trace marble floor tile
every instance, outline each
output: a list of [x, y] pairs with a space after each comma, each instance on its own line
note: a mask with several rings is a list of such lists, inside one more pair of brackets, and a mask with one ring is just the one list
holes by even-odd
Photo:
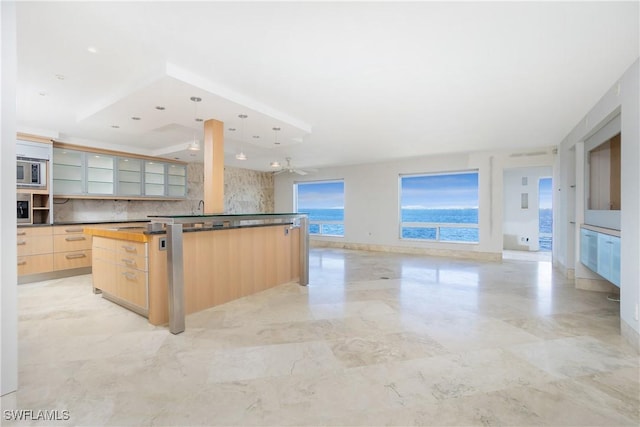
[[[422, 256], [329, 249], [311, 249], [309, 286], [287, 284], [187, 316], [185, 333], [173, 335], [164, 327], [152, 327], [145, 319], [92, 293], [90, 274], [19, 286], [19, 390], [0, 399], [3, 411], [36, 410], [67, 410], [71, 418], [49, 423], [53, 426], [138, 426], [289, 425], [560, 426], [637, 426], [640, 422], [639, 355], [620, 335], [619, 305], [600, 293], [579, 290], [547, 262], [520, 261], [484, 262]], [[2, 426], [48, 425], [38, 421], [2, 420]]]
[[578, 336], [544, 341], [512, 346], [508, 350], [518, 356], [544, 371], [559, 378], [575, 377], [616, 370], [618, 369], [638, 366], [638, 357], [629, 355], [591, 336]]

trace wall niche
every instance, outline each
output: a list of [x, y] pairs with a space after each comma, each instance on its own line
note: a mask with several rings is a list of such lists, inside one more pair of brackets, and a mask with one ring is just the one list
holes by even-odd
[[621, 133], [618, 134], [588, 152], [590, 169], [589, 202], [588, 209], [593, 210], [621, 210]]

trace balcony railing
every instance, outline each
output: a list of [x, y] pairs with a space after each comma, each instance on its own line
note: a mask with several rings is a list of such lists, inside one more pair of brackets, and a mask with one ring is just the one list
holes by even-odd
[[344, 237], [344, 221], [315, 220], [309, 220], [309, 236], [323, 236], [340, 237]]
[[400, 235], [401, 239], [424, 240], [442, 242], [452, 242], [475, 243], [479, 243], [479, 233], [478, 224], [468, 223], [437, 223], [415, 222], [400, 222]]

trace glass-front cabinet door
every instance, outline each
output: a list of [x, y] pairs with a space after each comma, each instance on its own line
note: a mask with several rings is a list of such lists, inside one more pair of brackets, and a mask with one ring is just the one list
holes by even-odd
[[127, 196], [142, 196], [142, 161], [138, 159], [126, 158], [118, 158], [117, 172], [118, 180], [118, 189], [117, 191], [118, 195]]
[[52, 172], [53, 182], [53, 193], [64, 195], [76, 195], [83, 194], [84, 190], [84, 178], [83, 161], [84, 153], [80, 151], [71, 150], [59, 148], [54, 148], [53, 153], [53, 168]]
[[185, 197], [186, 195], [187, 184], [186, 177], [186, 165], [169, 164], [167, 169], [168, 183], [168, 197]]
[[144, 167], [145, 168], [144, 175], [144, 194], [147, 196], [154, 196], [163, 197], [165, 194], [165, 163], [149, 161], [146, 161]]
[[87, 153], [87, 194], [104, 195], [114, 195], [114, 157], [101, 154]]

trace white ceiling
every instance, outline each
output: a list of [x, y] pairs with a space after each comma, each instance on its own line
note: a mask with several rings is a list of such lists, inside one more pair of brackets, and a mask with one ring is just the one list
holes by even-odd
[[[639, 56], [639, 2], [500, 3], [380, 2], [279, 2], [18, 2], [18, 129], [58, 135], [62, 141], [193, 160], [186, 148], [195, 137], [202, 140], [202, 125], [195, 117], [225, 121], [225, 164], [268, 171], [270, 161], [292, 157], [296, 167], [323, 167], [439, 153], [493, 149], [527, 149], [558, 144], [587, 111]], [[234, 158], [241, 149], [250, 159], [242, 163]], [[188, 99], [194, 95], [203, 98], [197, 106]], [[248, 114], [243, 122], [237, 115]]]

